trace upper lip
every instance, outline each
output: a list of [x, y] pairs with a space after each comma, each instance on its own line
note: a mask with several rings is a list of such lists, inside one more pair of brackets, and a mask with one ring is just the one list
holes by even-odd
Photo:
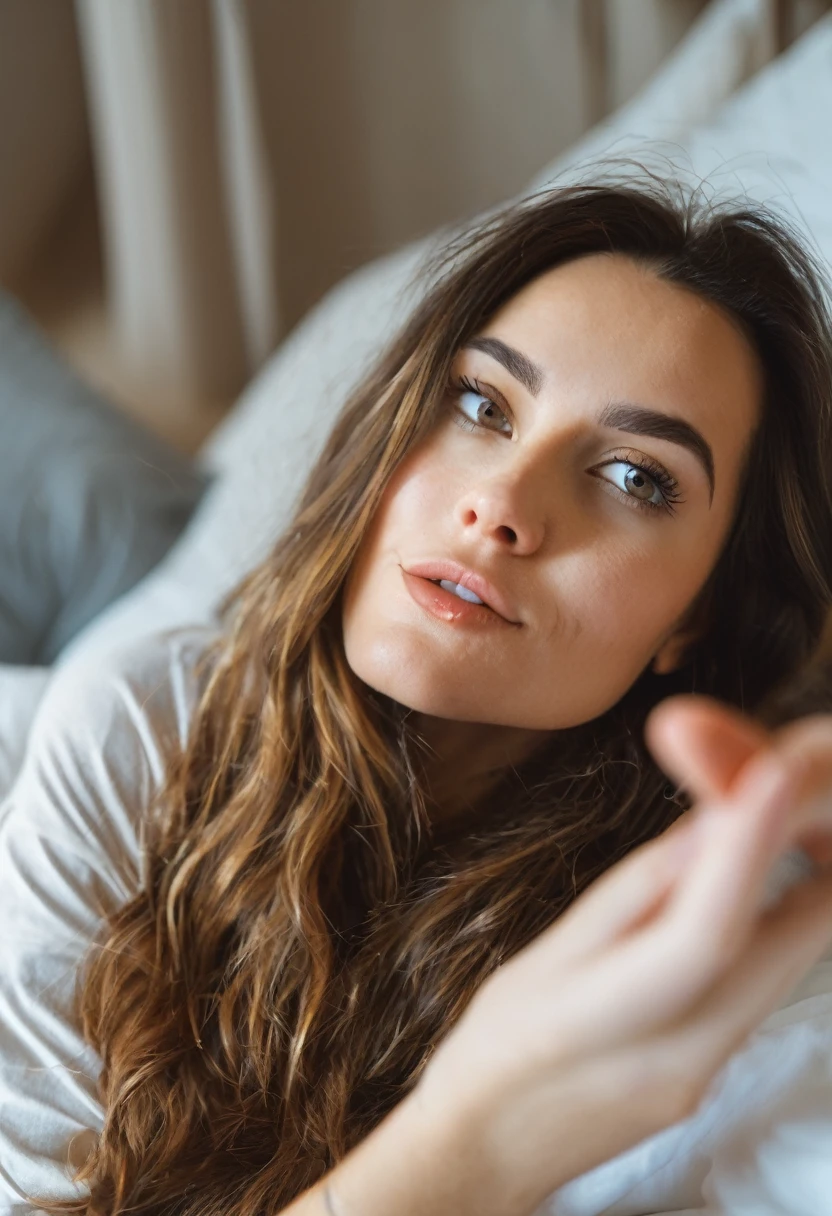
[[511, 623], [520, 624], [513, 606], [496, 586], [482, 575], [465, 567], [456, 561], [443, 559], [422, 561], [403, 567], [407, 573], [432, 580], [448, 580], [464, 587], [478, 596], [486, 606]]

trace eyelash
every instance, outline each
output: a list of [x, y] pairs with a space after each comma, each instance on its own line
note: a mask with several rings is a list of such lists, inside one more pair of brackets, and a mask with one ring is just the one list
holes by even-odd
[[[677, 503], [684, 501], [681, 497], [677, 480], [661, 465], [641, 453], [637, 462], [623, 455], [596, 467], [606, 467], [607, 464], [622, 463], [645, 474], [659, 489], [663, 499], [662, 505], [621, 492], [622, 497], [635, 506], [649, 512], [662, 511], [673, 513]], [[470, 392], [485, 399], [506, 417], [505, 411], [488, 393], [484, 392], [478, 382], [463, 375], [450, 383], [449, 387], [456, 401], [463, 392]], [[463, 429], [473, 432], [479, 429], [490, 429], [473, 422], [455, 405], [454, 412], [454, 422]]]

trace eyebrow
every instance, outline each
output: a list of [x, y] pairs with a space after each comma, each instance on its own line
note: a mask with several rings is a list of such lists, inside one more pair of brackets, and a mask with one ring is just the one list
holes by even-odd
[[474, 337], [465, 343], [464, 349], [474, 349], [489, 355], [497, 361], [534, 396], [538, 395], [545, 379], [545, 375], [541, 367], [521, 352], [498, 339], [486, 337]]
[[[701, 464], [709, 482], [711, 503], [715, 488], [715, 472], [712, 448], [698, 429], [679, 418], [629, 402], [612, 402], [605, 407], [598, 419], [599, 425], [624, 432], [672, 442], [689, 450]], [[465, 343], [464, 349], [478, 350], [492, 357], [499, 363], [534, 396], [538, 395], [545, 380], [544, 370], [526, 355], [497, 338], [473, 337]]]

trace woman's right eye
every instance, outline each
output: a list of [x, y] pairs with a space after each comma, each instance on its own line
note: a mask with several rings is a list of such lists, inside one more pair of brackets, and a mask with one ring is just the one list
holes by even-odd
[[457, 387], [455, 421], [464, 429], [472, 431], [480, 428], [497, 431], [506, 434], [511, 434], [511, 424], [505, 413], [498, 405], [475, 386], [463, 378]]

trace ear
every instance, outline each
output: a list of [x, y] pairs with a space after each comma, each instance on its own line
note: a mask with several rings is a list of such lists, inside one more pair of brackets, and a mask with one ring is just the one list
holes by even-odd
[[662, 645], [654, 657], [651, 666], [653, 671], [659, 675], [670, 674], [681, 666], [688, 648], [699, 639], [699, 631], [687, 629], [680, 629], [670, 636]]
[[684, 662], [689, 648], [699, 640], [707, 630], [712, 608], [712, 588], [709, 582], [663, 642], [655, 654], [651, 664], [652, 670], [659, 675], [669, 674], [679, 668]]

